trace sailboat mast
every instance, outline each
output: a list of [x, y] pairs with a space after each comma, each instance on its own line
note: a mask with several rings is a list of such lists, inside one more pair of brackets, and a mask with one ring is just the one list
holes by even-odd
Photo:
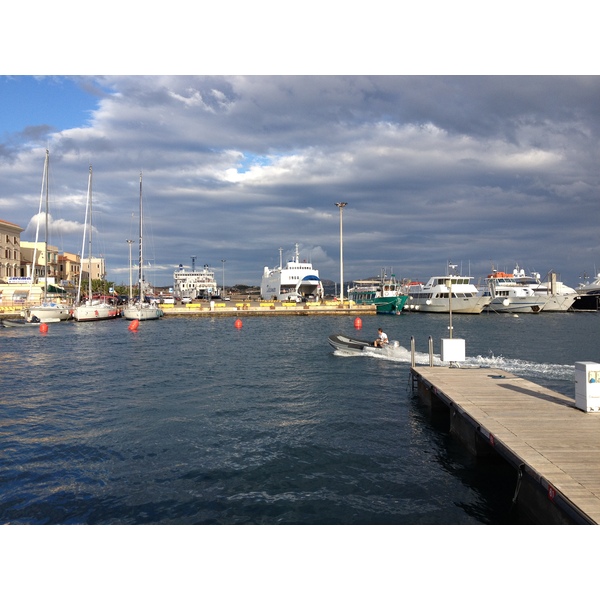
[[143, 221], [142, 190], [142, 173], [140, 173], [140, 181], [139, 204], [139, 266], [138, 270], [139, 288], [139, 293], [140, 303], [143, 302], [143, 259], [143, 229], [142, 225]]
[[[91, 212], [88, 220], [88, 214], [91, 209], [91, 184], [92, 168], [90, 164], [89, 172], [85, 214], [84, 221], [84, 226], [80, 259], [80, 269], [78, 287], [77, 291], [76, 304], [79, 305], [81, 300], [81, 289], [83, 269], [85, 253], [86, 238], [88, 238], [88, 223], [91, 228]], [[91, 251], [91, 242], [90, 244], [90, 253]]]
[[40, 199], [38, 211], [38, 217], [36, 220], [36, 229], [35, 242], [32, 263], [32, 268], [30, 273], [31, 277], [29, 292], [31, 296], [32, 285], [39, 282], [36, 278], [37, 268], [37, 259], [39, 239], [40, 219], [43, 204], [45, 184], [46, 174], [46, 158], [44, 164], [41, 188], [40, 195]]
[[89, 230], [88, 253], [88, 305], [92, 305], [92, 237], [93, 233], [92, 226], [92, 167], [90, 164], [89, 171], [89, 180], [88, 193], [90, 217], [89, 222]]
[[49, 198], [49, 184], [48, 180], [49, 170], [49, 149], [46, 150], [45, 173], [46, 184], [45, 193], [45, 258], [44, 262], [45, 266], [45, 282], [44, 293], [43, 297], [45, 302], [47, 298], [48, 280], [48, 258], [49, 254], [48, 249], [48, 226], [49, 218], [48, 220]]

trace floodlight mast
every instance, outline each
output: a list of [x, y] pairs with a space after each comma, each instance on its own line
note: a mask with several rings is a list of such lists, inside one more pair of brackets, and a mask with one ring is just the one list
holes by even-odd
[[343, 264], [343, 209], [347, 206], [348, 202], [339, 202], [334, 204], [339, 208], [340, 220], [340, 299], [342, 306], [344, 301], [344, 287]]

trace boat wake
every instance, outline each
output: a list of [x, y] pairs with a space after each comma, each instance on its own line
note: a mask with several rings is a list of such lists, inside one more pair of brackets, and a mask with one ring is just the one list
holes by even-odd
[[[481, 356], [467, 357], [460, 365], [466, 368], [494, 368], [503, 370], [525, 378], [539, 378], [559, 380], [574, 380], [574, 365], [566, 365], [537, 363], [519, 359], [511, 359], [493, 355], [490, 351], [490, 356]], [[402, 346], [386, 348], [384, 354], [380, 351], [364, 349], [361, 353], [350, 352], [338, 349], [333, 352], [337, 356], [360, 356], [401, 363], [411, 363], [411, 354], [410, 350]], [[428, 366], [430, 361], [429, 354], [415, 351], [415, 364], [421, 366]], [[433, 354], [433, 366], [443, 366], [449, 364], [442, 361], [439, 354]]]
[[497, 368], [527, 378], [541, 378], [555, 380], [574, 380], [574, 365], [539, 363], [518, 359], [511, 359], [500, 356], [495, 356], [491, 353], [488, 357], [483, 356], [469, 357], [465, 360], [465, 366]]

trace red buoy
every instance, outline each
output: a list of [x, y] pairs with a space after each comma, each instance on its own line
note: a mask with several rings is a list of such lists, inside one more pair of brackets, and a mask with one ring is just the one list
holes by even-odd
[[128, 329], [131, 331], [135, 331], [138, 329], [139, 325], [139, 320], [135, 319], [134, 321], [133, 319], [128, 327]]
[[234, 325], [236, 328], [241, 329], [243, 325], [241, 319], [236, 319]]
[[357, 317], [356, 317], [354, 321], [354, 327], [357, 329], [361, 329], [362, 327], [362, 322], [361, 318]]
[[48, 332], [48, 324], [46, 323], [41, 323], [39, 328], [40, 332], [45, 334], [46, 333]]

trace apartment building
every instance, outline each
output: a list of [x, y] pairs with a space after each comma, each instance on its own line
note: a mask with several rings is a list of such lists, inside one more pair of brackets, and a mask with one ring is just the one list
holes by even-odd
[[[59, 252], [56, 246], [49, 245], [45, 242], [31, 242], [21, 241], [21, 255], [25, 262], [26, 277], [33, 276], [34, 281], [45, 279], [46, 275], [46, 263], [48, 268], [47, 274], [49, 282], [56, 284], [60, 284], [59, 271]], [[34, 263], [34, 256], [35, 254], [35, 265]]]
[[87, 259], [84, 260], [82, 266], [82, 271], [81, 275], [83, 280], [87, 280], [90, 274], [89, 272], [91, 269], [91, 279], [93, 280], [97, 279], [106, 280], [106, 274], [105, 259], [92, 257], [91, 260]]
[[90, 275], [93, 280], [101, 279], [106, 281], [106, 269], [104, 257], [84, 261], [82, 266], [80, 254], [65, 252], [60, 253], [56, 246], [48, 245], [44, 242], [28, 242], [20, 239], [23, 228], [0, 218], [0, 305], [13, 305], [40, 301], [46, 275], [46, 264], [49, 288], [55, 286], [66, 289], [77, 288], [81, 281], [87, 281]]
[[58, 267], [59, 279], [62, 285], [70, 285], [78, 287], [81, 275], [80, 255], [68, 252], [63, 252], [58, 258]]
[[21, 250], [20, 233], [25, 230], [19, 226], [9, 222], [0, 219], [0, 283], [8, 283], [9, 279], [23, 276], [21, 265]]

